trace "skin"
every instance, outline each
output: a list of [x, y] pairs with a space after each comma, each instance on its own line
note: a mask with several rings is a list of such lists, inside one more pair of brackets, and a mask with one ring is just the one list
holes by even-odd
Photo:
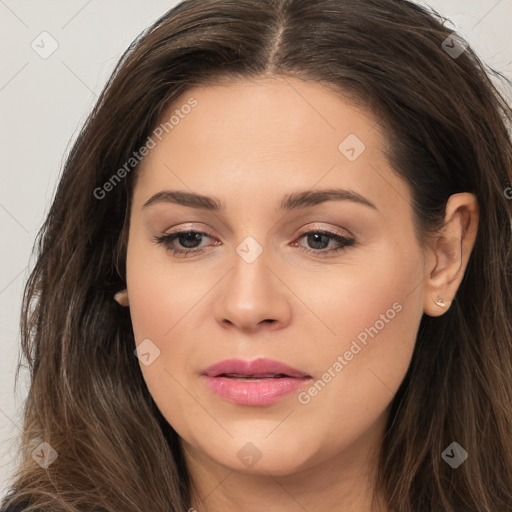
[[[391, 402], [407, 371], [422, 314], [439, 316], [448, 309], [462, 278], [475, 240], [479, 210], [474, 195], [463, 193], [452, 196], [447, 204], [445, 229], [423, 249], [416, 238], [409, 186], [391, 168], [383, 153], [384, 137], [377, 118], [319, 84], [286, 77], [276, 77], [190, 89], [177, 99], [165, 117], [193, 96], [199, 104], [147, 154], [134, 190], [127, 254], [127, 291], [124, 304], [129, 304], [136, 344], [148, 338], [161, 350], [158, 358], [140, 370], [161, 413], [181, 436], [196, 494], [192, 506], [200, 511], [297, 511], [346, 510], [352, 512], [388, 512], [379, 492], [372, 506], [377, 453]], [[402, 308], [308, 403], [300, 403], [295, 393], [264, 407], [235, 405], [212, 393], [199, 376], [204, 368], [223, 359], [266, 357], [279, 360], [311, 375], [316, 382], [350, 347], [357, 335], [377, 322], [397, 302]], [[284, 196], [299, 191], [339, 187], [359, 194], [375, 205], [376, 209], [348, 200], [331, 201], [288, 212], [277, 211]], [[180, 190], [218, 197], [226, 209], [213, 212], [167, 202], [156, 202], [143, 208], [145, 202], [162, 190]], [[173, 254], [152, 238], [187, 228], [208, 233], [191, 246], [204, 250], [185, 257]], [[340, 246], [334, 238], [323, 239], [322, 245], [303, 234], [320, 230], [355, 238], [355, 243], [334, 254], [325, 252]], [[366, 149], [352, 162], [337, 147], [350, 134], [356, 134]], [[264, 251], [250, 264], [235, 251], [247, 236], [253, 237]], [[242, 448], [262, 456], [251, 468], [237, 455]], [[186, 249], [182, 237], [168, 245]], [[439, 295], [445, 299], [446, 307], [434, 304]]]

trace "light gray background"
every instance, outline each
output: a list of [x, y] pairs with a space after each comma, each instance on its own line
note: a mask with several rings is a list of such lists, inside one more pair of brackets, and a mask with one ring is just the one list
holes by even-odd
[[[28, 0], [0, 0], [0, 45], [3, 49], [0, 76], [1, 141], [0, 182], [0, 234], [1, 244], [0, 287], [0, 474], [0, 497], [4, 495], [15, 463], [16, 451], [21, 424], [21, 410], [27, 387], [27, 371], [21, 371], [19, 389], [15, 395], [14, 378], [19, 349], [19, 324], [22, 290], [34, 262], [31, 251], [34, 240], [48, 210], [61, 170], [65, 155], [119, 57], [137, 35], [177, 2], [173, 0]], [[451, 26], [463, 35], [486, 63], [512, 78], [512, 39], [509, 34], [512, 23], [512, 0], [431, 0], [426, 3], [451, 20]], [[43, 51], [50, 48], [51, 40], [38, 37], [45, 30], [57, 41], [58, 47], [52, 55], [43, 59], [31, 47], [33, 40]]]

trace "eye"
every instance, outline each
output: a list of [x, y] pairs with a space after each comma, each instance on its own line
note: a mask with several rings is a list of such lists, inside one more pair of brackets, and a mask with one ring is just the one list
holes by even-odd
[[[306, 238], [308, 244], [314, 248], [306, 248], [295, 242], [292, 244], [297, 246], [300, 251], [317, 256], [331, 255], [339, 252], [350, 246], [355, 245], [355, 239], [332, 232], [323, 230], [311, 230], [301, 234], [298, 239], [299, 240]], [[160, 236], [153, 238], [154, 242], [159, 244], [174, 255], [184, 257], [188, 255], [194, 255], [203, 252], [205, 248], [200, 246], [203, 237], [212, 238], [208, 233], [192, 230], [185, 230]], [[336, 247], [325, 250], [329, 245], [332, 240], [338, 245]], [[174, 245], [177, 240], [182, 247]], [[218, 245], [217, 241], [214, 245]]]
[[[201, 237], [205, 236], [209, 238], [211, 237], [206, 233], [192, 230], [185, 230], [157, 237], [153, 239], [156, 243], [163, 245], [167, 251], [169, 251], [174, 255], [178, 255], [185, 256], [189, 254], [197, 254], [203, 251], [202, 247], [197, 248], [197, 244], [201, 242]], [[177, 240], [186, 247], [184, 249], [173, 245], [176, 240]]]
[[[311, 245], [313, 249], [301, 247], [299, 244], [298, 249], [309, 254], [317, 256], [332, 255], [338, 253], [346, 248], [355, 244], [355, 239], [332, 232], [323, 230], [312, 230], [301, 234], [298, 240], [306, 238], [307, 243]], [[328, 247], [331, 241], [337, 242], [337, 247], [331, 248], [327, 250], [322, 250]]]

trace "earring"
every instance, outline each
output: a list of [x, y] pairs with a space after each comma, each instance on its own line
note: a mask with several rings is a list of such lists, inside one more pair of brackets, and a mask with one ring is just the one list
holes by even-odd
[[127, 290], [125, 288], [124, 290], [118, 291], [114, 296], [114, 300], [120, 304], [122, 306], [128, 306], [129, 303], [128, 300]]
[[447, 306], [446, 305], [444, 299], [442, 297], [438, 296], [436, 302], [435, 300], [435, 304], [443, 308]]

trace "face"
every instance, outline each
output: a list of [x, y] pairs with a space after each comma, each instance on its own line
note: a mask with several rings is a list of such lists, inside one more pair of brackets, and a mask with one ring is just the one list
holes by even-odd
[[[240, 81], [189, 90], [174, 103], [164, 122], [175, 112], [175, 121], [159, 134], [146, 157], [134, 190], [127, 255], [127, 284], [132, 322], [144, 379], [159, 409], [183, 440], [188, 457], [245, 473], [289, 475], [349, 454], [353, 462], [360, 461], [380, 442], [389, 406], [408, 369], [423, 308], [424, 255], [415, 234], [410, 192], [405, 182], [394, 173], [383, 153], [384, 136], [377, 118], [319, 84], [280, 78], [270, 80]], [[220, 362], [235, 359], [239, 363], [208, 368]]]

